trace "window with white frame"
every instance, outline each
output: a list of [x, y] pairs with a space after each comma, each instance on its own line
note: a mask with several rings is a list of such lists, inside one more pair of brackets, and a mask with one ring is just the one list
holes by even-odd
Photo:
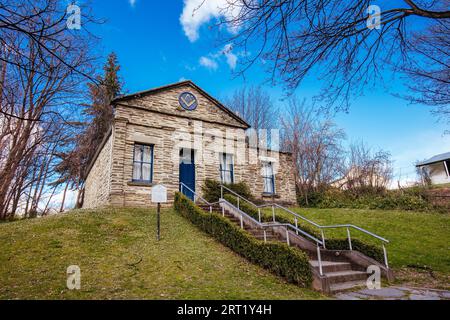
[[262, 171], [264, 187], [264, 191], [262, 191], [266, 194], [275, 194], [275, 180], [273, 167], [273, 163], [271, 162], [263, 162], [262, 165]]
[[136, 143], [134, 146], [133, 169], [133, 176], [132, 180], [136, 182], [140, 182], [151, 183], [153, 179], [153, 145], [145, 145]]
[[234, 182], [234, 174], [233, 159], [233, 155], [231, 154], [221, 153], [220, 156], [220, 174], [221, 182], [225, 184], [235, 183]]

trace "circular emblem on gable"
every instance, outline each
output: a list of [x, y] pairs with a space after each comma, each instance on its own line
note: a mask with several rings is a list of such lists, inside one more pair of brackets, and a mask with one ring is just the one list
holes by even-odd
[[181, 106], [183, 109], [191, 111], [196, 109], [198, 105], [198, 103], [197, 99], [192, 93], [188, 92], [184, 92], [180, 94], [179, 98], [179, 102]]

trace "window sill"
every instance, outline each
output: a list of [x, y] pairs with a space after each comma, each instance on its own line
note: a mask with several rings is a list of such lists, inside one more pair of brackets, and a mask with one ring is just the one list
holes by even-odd
[[155, 184], [151, 182], [144, 182], [134, 181], [130, 181], [126, 184], [128, 184], [128, 186], [136, 186], [151, 187]]
[[276, 194], [268, 193], [262, 193], [262, 197], [265, 198], [280, 198], [280, 196]]

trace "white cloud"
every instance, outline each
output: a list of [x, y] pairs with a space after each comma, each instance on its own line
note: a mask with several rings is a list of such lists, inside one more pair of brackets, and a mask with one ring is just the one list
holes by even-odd
[[219, 62], [225, 57], [226, 62], [232, 71], [236, 68], [238, 57], [244, 55], [240, 53], [237, 54], [233, 53], [233, 47], [231, 44], [227, 44], [219, 51], [214, 53], [210, 53], [206, 56], [202, 56], [199, 61], [200, 65], [201, 65], [211, 70], [215, 70], [219, 67]]
[[[202, 25], [208, 23], [212, 18], [216, 19], [222, 17], [229, 19], [236, 17], [240, 10], [240, 8], [236, 6], [230, 6], [229, 0], [184, 0], [184, 6], [183, 11], [180, 17], [180, 22], [183, 28], [185, 34], [192, 43], [199, 39], [199, 30]], [[233, 33], [237, 32], [238, 28], [232, 25], [228, 25], [227, 28], [229, 32]]]
[[217, 70], [218, 66], [218, 64], [214, 59], [203, 56], [199, 59], [199, 61], [200, 65], [205, 67], [210, 70]]
[[135, 5], [137, 0], [128, 0], [131, 7], [135, 7]]
[[228, 66], [229, 64], [230, 69], [235, 70], [238, 58], [233, 52], [232, 53], [233, 48], [231, 44], [227, 44], [222, 51], [226, 58], [227, 62]]
[[186, 70], [191, 72], [196, 70], [197, 69], [196, 66], [192, 66], [189, 64], [183, 64], [183, 66]]

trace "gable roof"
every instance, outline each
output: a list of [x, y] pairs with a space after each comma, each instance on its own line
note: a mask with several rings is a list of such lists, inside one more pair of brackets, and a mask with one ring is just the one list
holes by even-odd
[[210, 95], [190, 80], [185, 80], [187, 81], [183, 81], [166, 85], [147, 90], [142, 91], [130, 94], [119, 96], [112, 100], [112, 104], [118, 103], [130, 100], [137, 98], [141, 98], [145, 96], [161, 92], [162, 91], [182, 86], [188, 85], [199, 91], [201, 93], [209, 100], [214, 104], [233, 118], [248, 128], [252, 127], [247, 123], [247, 122], [216, 99]]
[[450, 152], [445, 153], [436, 155], [429, 159], [418, 163], [416, 166], [417, 167], [423, 166], [436, 163], [441, 162], [448, 160], [450, 160]]

